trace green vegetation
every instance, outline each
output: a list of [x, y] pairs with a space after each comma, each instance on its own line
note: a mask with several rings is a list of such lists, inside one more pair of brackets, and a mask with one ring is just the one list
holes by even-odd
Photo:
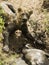
[[4, 11], [1, 7], [0, 5], [0, 32], [2, 32], [2, 28], [4, 27], [4, 19], [2, 18], [2, 14], [4, 14]]
[[[1, 7], [0, 5], [0, 33], [1, 35], [4, 25], [4, 18], [3, 20], [4, 11]], [[0, 35], [0, 40], [1, 42], [2, 38]], [[1, 62], [0, 64], [1, 65]]]
[[4, 21], [2, 17], [0, 15], [0, 31], [1, 33], [4, 26]]
[[0, 65], [3, 65], [3, 63], [4, 62], [0, 61]]

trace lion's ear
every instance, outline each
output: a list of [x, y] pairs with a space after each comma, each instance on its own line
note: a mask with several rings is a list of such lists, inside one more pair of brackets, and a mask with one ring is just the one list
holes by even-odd
[[28, 11], [28, 17], [29, 19], [32, 14], [34, 12], [31, 10], [32, 11]]
[[18, 8], [18, 12], [22, 12], [22, 9], [20, 8]]
[[29, 11], [29, 15], [31, 15], [33, 12], [34, 11]]

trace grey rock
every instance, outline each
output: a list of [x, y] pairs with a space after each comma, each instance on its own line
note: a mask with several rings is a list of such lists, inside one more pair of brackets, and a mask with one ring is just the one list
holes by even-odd
[[8, 2], [3, 1], [2, 3], [1, 1], [1, 6], [4, 11], [8, 14], [14, 16], [16, 15], [10, 10], [11, 9], [7, 6], [9, 5], [10, 6], [11, 5], [12, 7], [12, 4]]
[[3, 51], [8, 52], [9, 52], [9, 48], [8, 45], [6, 45], [3, 47]]
[[16, 65], [29, 65], [25, 63], [25, 61], [20, 58], [19, 57], [16, 61], [15, 59]]
[[23, 52], [25, 54], [25, 58], [32, 63], [30, 64], [32, 65], [49, 65], [49, 61], [46, 56], [47, 55], [44, 51], [36, 49], [24, 49]]

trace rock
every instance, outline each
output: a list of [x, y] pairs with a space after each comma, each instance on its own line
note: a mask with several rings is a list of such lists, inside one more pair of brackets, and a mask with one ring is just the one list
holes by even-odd
[[[16, 15], [12, 12], [13, 9], [14, 11], [14, 9], [11, 3], [3, 1], [3, 2], [0, 3], [0, 4], [2, 8], [5, 12], [6, 13], [9, 15], [15, 16]], [[9, 6], [9, 7], [8, 8], [8, 6]], [[11, 8], [10, 9], [10, 7], [11, 7]], [[12, 10], [11, 9], [12, 7]]]
[[5, 52], [9, 52], [9, 48], [8, 45], [5, 45], [3, 48], [4, 53]]
[[27, 64], [26, 64], [24, 60], [21, 59], [23, 58], [19, 58], [15, 61], [16, 63], [16, 65], [29, 65]]
[[24, 49], [23, 52], [25, 56], [26, 59], [30, 62], [31, 62], [31, 65], [37, 65], [35, 64], [40, 65], [49, 65], [49, 61], [46, 56], [46, 53], [44, 51], [36, 49]]

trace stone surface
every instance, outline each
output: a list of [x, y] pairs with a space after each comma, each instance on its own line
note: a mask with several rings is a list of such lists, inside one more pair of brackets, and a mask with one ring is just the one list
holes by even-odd
[[29, 65], [25, 63], [25, 61], [20, 58], [19, 57], [16, 61], [16, 65]]
[[49, 61], [47, 57], [46, 58], [46, 53], [44, 51], [37, 49], [23, 49], [23, 53], [26, 55], [24, 55], [26, 59], [30, 62], [31, 62], [31, 65], [37, 65], [35, 64], [40, 65], [49, 65]]

